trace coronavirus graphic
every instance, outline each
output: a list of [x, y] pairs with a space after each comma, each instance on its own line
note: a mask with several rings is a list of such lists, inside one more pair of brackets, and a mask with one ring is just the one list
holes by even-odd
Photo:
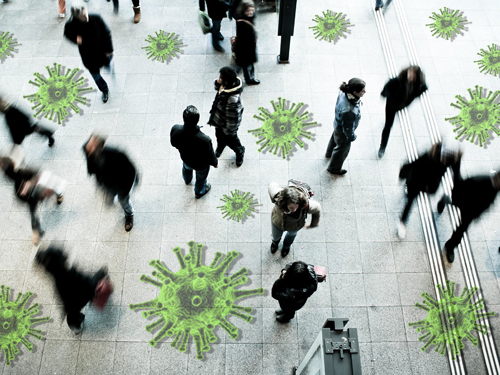
[[226, 320], [227, 315], [233, 315], [242, 319], [247, 322], [252, 322], [252, 316], [244, 313], [252, 313], [252, 307], [245, 307], [234, 304], [235, 300], [245, 297], [265, 293], [262, 288], [247, 290], [235, 290], [236, 286], [245, 284], [247, 280], [247, 269], [243, 268], [228, 278], [224, 275], [227, 269], [239, 253], [235, 251], [230, 252], [223, 258], [223, 253], [217, 252], [210, 266], [201, 265], [203, 245], [190, 240], [189, 244], [189, 254], [182, 256], [180, 246], [173, 249], [181, 268], [177, 273], [173, 273], [158, 260], [153, 260], [148, 263], [157, 270], [151, 273], [156, 279], [143, 274], [140, 280], [161, 288], [158, 297], [152, 300], [137, 304], [130, 304], [130, 310], [149, 309], [142, 313], [142, 317], [159, 316], [158, 320], [146, 326], [146, 331], [150, 332], [157, 328], [162, 327], [153, 339], [149, 341], [150, 346], [155, 347], [162, 338], [175, 336], [171, 346], [177, 348], [181, 352], [186, 352], [189, 335], [193, 336], [198, 360], [205, 358], [203, 352], [210, 350], [210, 343], [214, 343], [217, 339], [213, 331], [217, 325], [226, 331], [233, 340], [239, 336], [239, 329]]
[[468, 102], [459, 95], [456, 96], [457, 104], [451, 102], [451, 106], [460, 109], [459, 115], [444, 119], [459, 127], [454, 129], [454, 132], [459, 132], [455, 138], [458, 140], [463, 136], [467, 136], [466, 140], [474, 144], [477, 135], [480, 148], [491, 137], [490, 130], [492, 130], [498, 135], [500, 135], [500, 131], [495, 125], [500, 122], [500, 104], [494, 102], [500, 93], [500, 91], [490, 92], [487, 97], [483, 97], [483, 88], [476, 85], [474, 93], [471, 89], [467, 89], [472, 99]]
[[10, 52], [13, 52], [14, 50], [13, 46], [18, 44], [13, 40], [13, 39], [12, 35], [9, 36], [10, 32], [3, 32], [0, 36], [0, 59], [4, 58], [4, 53], [6, 56], [10, 56]]
[[461, 11], [457, 10], [454, 11], [446, 7], [444, 9], [440, 9], [441, 15], [434, 12], [428, 17], [434, 20], [434, 22], [430, 24], [425, 24], [433, 31], [432, 36], [438, 34], [439, 37], [448, 39], [454, 35], [460, 33], [460, 30], [466, 29], [463, 24], [467, 22], [467, 19], [463, 18], [463, 16], [458, 14]]
[[256, 209], [252, 206], [258, 205], [258, 202], [250, 197], [249, 198], [250, 192], [241, 192], [240, 196], [240, 191], [236, 189], [236, 190], [231, 192], [231, 197], [225, 194], [221, 201], [225, 202], [224, 206], [219, 206], [219, 207], [224, 215], [223, 218], [230, 217], [230, 219], [240, 221], [245, 216], [249, 216]]
[[418, 303], [415, 306], [428, 312], [427, 318], [413, 323], [409, 323], [409, 327], [415, 327], [418, 332], [427, 332], [423, 336], [419, 337], [419, 341], [428, 340], [420, 350], [424, 352], [432, 345], [437, 345], [434, 351], [444, 355], [448, 345], [453, 361], [464, 347], [463, 340], [466, 338], [470, 340], [474, 347], [478, 345], [478, 339], [470, 333], [476, 331], [487, 335], [487, 325], [479, 324], [475, 321], [484, 317], [494, 316], [495, 312], [485, 313], [479, 313], [478, 311], [484, 309], [484, 298], [472, 303], [470, 302], [473, 295], [480, 288], [474, 287], [469, 291], [466, 286], [459, 297], [454, 294], [456, 282], [446, 280], [447, 289], [443, 290], [441, 283], [437, 286], [441, 299], [438, 301], [434, 300], [428, 293], [422, 293], [425, 305]]
[[22, 96], [32, 102], [39, 102], [31, 108], [38, 111], [32, 117], [38, 117], [41, 113], [45, 113], [45, 117], [52, 121], [55, 112], [57, 117], [57, 121], [59, 125], [63, 122], [68, 114], [67, 108], [71, 108], [75, 113], [79, 113], [80, 109], [73, 103], [76, 102], [86, 104], [88, 98], [79, 96], [80, 92], [93, 91], [92, 87], [82, 88], [78, 87], [84, 84], [84, 77], [82, 77], [75, 81], [73, 79], [80, 69], [76, 68], [72, 70], [68, 69], [65, 75], [61, 75], [61, 64], [53, 63], [54, 67], [46, 66], [50, 78], [46, 79], [39, 73], [34, 73], [35, 81], [29, 81], [29, 83], [40, 88], [36, 94]]
[[24, 308], [28, 300], [34, 294], [28, 291], [24, 296], [20, 291], [15, 301], [9, 301], [10, 288], [1, 284], [0, 311], [0, 348], [3, 350], [6, 364], [10, 365], [11, 361], [15, 359], [15, 355], [20, 352], [17, 346], [20, 342], [31, 352], [33, 348], [33, 344], [25, 338], [29, 335], [41, 340], [43, 331], [31, 328], [32, 325], [42, 322], [50, 321], [50, 317], [30, 318], [39, 312], [37, 303], [26, 309]]
[[145, 41], [149, 42], [151, 45], [141, 48], [147, 50], [148, 60], [153, 56], [153, 61], [157, 60], [163, 62], [167, 61], [171, 57], [176, 57], [176, 52], [180, 52], [180, 46], [182, 46], [182, 43], [178, 41], [178, 37], [174, 37], [175, 33], [170, 33], [165, 35], [165, 31], [161, 30], [158, 32], [156, 32], [156, 37], [149, 35]]
[[309, 28], [314, 30], [315, 39], [321, 38], [321, 40], [327, 40], [330, 42], [334, 41], [338, 37], [342, 37], [347, 30], [346, 26], [350, 24], [350, 22], [346, 21], [346, 15], [342, 13], [337, 13], [330, 10], [323, 11], [323, 18], [319, 15], [315, 15], [313, 21], [318, 24]]
[[481, 74], [484, 71], [489, 74], [491, 74], [495, 76], [500, 73], [500, 50], [498, 45], [494, 44], [488, 47], [489, 51], [482, 49], [480, 53], [478, 53], [482, 58], [481, 60], [473, 61], [479, 64]]
[[261, 116], [255, 115], [253, 117], [264, 122], [261, 128], [251, 130], [247, 131], [257, 137], [263, 137], [257, 141], [257, 145], [265, 140], [258, 151], [261, 152], [266, 148], [270, 148], [270, 152], [277, 156], [278, 150], [281, 150], [281, 155], [284, 160], [292, 149], [292, 142], [294, 142], [303, 148], [305, 144], [297, 138], [301, 136], [311, 139], [311, 132], [302, 130], [306, 127], [316, 125], [318, 122], [304, 122], [310, 118], [307, 111], [300, 115], [298, 113], [304, 103], [293, 104], [289, 110], [286, 109], [286, 100], [279, 97], [277, 106], [273, 99], [271, 102], [274, 110], [272, 114], [262, 107], [257, 108], [261, 111]]

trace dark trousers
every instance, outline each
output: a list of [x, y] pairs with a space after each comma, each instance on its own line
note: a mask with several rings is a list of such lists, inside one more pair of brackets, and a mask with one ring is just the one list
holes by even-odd
[[[100, 74], [100, 69], [95, 70], [89, 71], [91, 75], [98, 87], [101, 92], [108, 92], [109, 90], [108, 86], [106, 82]], [[112, 53], [105, 67], [109, 69], [112, 61], [113, 56]]]
[[226, 146], [233, 150], [237, 155], [242, 155], [245, 151], [245, 147], [241, 143], [240, 139], [238, 137], [237, 133], [229, 135], [225, 134], [222, 128], [218, 127], [216, 128], [217, 150], [218, 152], [222, 153]]
[[403, 213], [401, 217], [401, 221], [406, 224], [409, 213], [413, 202], [418, 196], [419, 192], [411, 191], [413, 190], [408, 189], [407, 200]]
[[306, 301], [302, 302], [304, 303], [301, 303], [293, 305], [287, 305], [284, 307], [280, 304], [281, 309], [283, 310], [283, 314], [282, 314], [287, 320], [291, 320], [295, 316], [295, 312], [299, 310], [305, 305]]
[[[133, 6], [135, 7], [139, 7], [140, 5], [139, 0], [132, 0]], [[118, 7], [119, 3], [119, 1], [117, 0], [113, 0], [113, 3], [115, 7]]]
[[[204, 195], [206, 188], [206, 183], [210, 168], [210, 165], [209, 167], [199, 170], [195, 170], [196, 174], [196, 178], [194, 190], [196, 195]], [[184, 180], [187, 185], [192, 181], [193, 175], [193, 168], [189, 167], [187, 164], [183, 163], [182, 174]]]
[[[49, 140], [52, 139], [54, 132], [49, 129], [39, 125], [35, 124], [35, 125], [31, 127], [30, 132], [25, 135], [28, 135], [33, 133], [37, 133], [43, 136], [46, 136]], [[16, 144], [22, 144], [19, 142], [13, 142]]]
[[252, 64], [245, 66], [243, 66], [237, 65], [237, 70], [238, 74], [242, 69], [243, 71], [245, 82], [253, 81], [255, 78], [255, 70], [253, 62]]
[[388, 101], [387, 100], [385, 112], [386, 114], [386, 119], [384, 128], [382, 133], [381, 140], [380, 148], [381, 148], [385, 149], [387, 145], [389, 137], [395, 118], [396, 112], [397, 114], [398, 109], [394, 106]]
[[334, 131], [330, 139], [326, 154], [326, 156], [331, 158], [329, 165], [327, 169], [332, 172], [335, 172], [341, 170], [343, 164], [349, 153], [351, 146], [351, 142], [349, 142], [344, 134]]
[[222, 19], [212, 19], [212, 27], [211, 31], [212, 37], [212, 44], [215, 46], [220, 45], [220, 38], [219, 38], [221, 34], [220, 31]]

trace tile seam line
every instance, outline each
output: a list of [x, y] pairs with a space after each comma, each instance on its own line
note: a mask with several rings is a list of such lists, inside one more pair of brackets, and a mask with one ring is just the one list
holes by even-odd
[[[459, 245], [458, 249], [467, 287], [470, 289], [475, 286], [479, 288], [478, 293], [473, 295], [472, 299], [473, 303], [483, 298], [477, 270], [474, 260], [471, 253], [470, 243], [467, 234], [463, 238], [463, 243]], [[498, 375], [499, 364], [496, 346], [490, 326], [487, 317], [481, 317], [478, 322], [485, 324], [487, 328], [487, 333], [486, 337], [479, 335], [483, 355], [489, 374]], [[424, 93], [421, 101], [426, 119], [427, 126], [433, 140], [441, 140], [435, 116], [433, 111], [428, 92]], [[411, 60], [418, 64], [418, 58], [406, 17], [401, 5], [398, 19], [401, 28], [409, 35], [405, 38], [407, 50]], [[443, 184], [446, 194], [450, 197], [453, 184], [450, 171], [447, 170]], [[448, 205], [452, 227], [454, 230], [458, 223], [459, 214], [457, 208]], [[487, 312], [486, 305], [483, 310]], [[399, 1], [395, 4], [399, 5]]]
[[[417, 198], [417, 202], [421, 220], [428, 254], [435, 288], [436, 296], [440, 296], [437, 285], [440, 284], [444, 285], [445, 275], [439, 249], [439, 245], [435, 225], [433, 221], [427, 194], [421, 193]], [[396, 76], [397, 72], [389, 36], [388, 32], [385, 26], [385, 21], [382, 12], [374, 11], [374, 14], [388, 70], [391, 76]], [[404, 109], [398, 113], [407, 155], [409, 161], [415, 160], [418, 156], [416, 145], [407, 109]], [[461, 351], [458, 357], [458, 361], [453, 361], [451, 357], [451, 352], [446, 348], [450, 370], [453, 375], [457, 373], [464, 374], [466, 371], [463, 365], [463, 355]], [[401, 19], [402, 10], [398, 12], [398, 20], [403, 30]], [[399, 0], [394, 0], [394, 6], [400, 6]], [[371, 2], [373, 10], [375, 5], [373, 0]], [[405, 43], [408, 49], [408, 42], [405, 37]], [[403, 32], [403, 37], [407, 36]]]

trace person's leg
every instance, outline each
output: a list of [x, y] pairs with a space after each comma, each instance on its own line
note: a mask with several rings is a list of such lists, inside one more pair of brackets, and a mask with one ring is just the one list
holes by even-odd
[[119, 9], [119, 0], [113, 0], [113, 11], [116, 13], [118, 13]]
[[271, 232], [272, 238], [272, 242], [277, 245], [278, 245], [281, 240], [282, 235], [284, 231], [283, 231], [276, 226], [271, 219], [271, 224], [272, 234]]
[[401, 222], [404, 224], [406, 224], [409, 213], [414, 199], [416, 199], [418, 195], [418, 192], [409, 191], [407, 197], [407, 202], [405, 206], [404, 210], [401, 217]]
[[225, 148], [227, 144], [226, 136], [224, 132], [220, 127], [216, 127], [216, 131], [215, 132], [217, 142], [216, 153], [216, 157], [220, 156]]
[[381, 7], [383, 6], [383, 0], [376, 0], [376, 10], [377, 10]]
[[234, 151], [237, 156], [243, 154], [245, 151], [245, 147], [242, 145], [237, 133], [229, 135], [226, 135], [226, 143], [228, 147]]
[[29, 207], [30, 209], [31, 223], [33, 234], [33, 241], [36, 246], [45, 233], [45, 232], [42, 226], [38, 215], [36, 211], [36, 205], [32, 204], [31, 203]]
[[66, 4], [65, 0], [60, 0], [58, 1], [59, 9], [59, 13], [61, 16], [62, 17], [65, 15], [66, 11]]
[[387, 8], [392, 2], [392, 0], [387, 0], [384, 5], [384, 8]]
[[347, 141], [347, 139], [343, 133], [339, 133], [335, 131], [334, 134], [336, 146], [333, 150], [330, 162], [328, 168], [328, 172], [334, 173], [342, 170], [343, 164], [349, 153], [351, 145], [351, 142]]
[[249, 64], [248, 66], [244, 66], [242, 67], [244, 78], [247, 83], [253, 79], [254, 78], [250, 76], [250, 70], [249, 72], [250, 66]]
[[221, 34], [220, 31], [222, 19], [212, 19], [212, 28], [211, 32], [212, 36], [212, 43], [215, 49], [221, 48], [220, 43], [220, 38]]
[[130, 200], [130, 193], [125, 196], [122, 196], [118, 195], [118, 199], [124, 211], [125, 215], [125, 229], [128, 233], [133, 227], [133, 222], [134, 212], [132, 204]]
[[391, 130], [394, 122], [395, 116], [397, 111], [396, 110], [389, 101], [387, 101], [385, 110], [386, 118], [385, 125], [382, 133], [381, 140], [380, 148], [385, 150], [387, 146], [388, 141]]
[[286, 323], [293, 319], [295, 315], [295, 310], [287, 309], [281, 309], [281, 314], [276, 317], [276, 320], [282, 323]]
[[472, 221], [472, 217], [468, 215], [461, 212], [461, 221], [460, 225], [456, 228], [451, 237], [446, 243], [445, 246], [447, 252], [453, 253], [456, 246], [457, 247], [460, 243], [462, 238], [468, 227]]
[[183, 162], [182, 175], [184, 180], [187, 186], [192, 180], [193, 176], [193, 169], [188, 166], [184, 163]]
[[99, 70], [95, 71], [89, 71], [91, 75], [98, 87], [101, 92], [106, 93], [109, 91], [108, 85], [100, 74]]
[[53, 145], [55, 141], [53, 137], [54, 132], [49, 129], [42, 126], [36, 125], [35, 124], [32, 128], [33, 132], [35, 132], [43, 136], [45, 136], [47, 137], [49, 142], [49, 146], [51, 146]]
[[298, 233], [298, 229], [297, 231], [287, 231], [285, 236], [284, 241], [283, 248], [288, 247], [288, 248], [293, 244], [294, 240]]
[[333, 132], [330, 139], [325, 156], [328, 158], [331, 158], [332, 154], [333, 151], [336, 146], [334, 132]]
[[141, 19], [141, 12], [140, 1], [138, 0], [132, 0], [134, 13], [134, 23], [139, 23]]
[[67, 323], [70, 329], [77, 335], [81, 333], [82, 329], [83, 329], [82, 324], [85, 318], [85, 315], [80, 312], [81, 311], [75, 309], [75, 310], [72, 309], [67, 312]]
[[209, 174], [210, 166], [206, 168], [201, 170], [196, 170], [196, 176], [195, 189], [194, 187], [195, 194], [199, 196], [205, 194], [206, 190], [206, 185], [208, 174]]
[[443, 195], [437, 205], [437, 210], [440, 215], [443, 211], [445, 207], [445, 204], [451, 204], [452, 202], [450, 197], [446, 195]]

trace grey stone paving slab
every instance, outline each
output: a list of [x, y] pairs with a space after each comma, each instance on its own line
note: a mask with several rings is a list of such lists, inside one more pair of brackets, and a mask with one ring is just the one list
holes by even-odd
[[116, 342], [112, 341], [97, 342], [89, 341], [80, 343], [80, 349], [78, 355], [78, 360], [76, 368], [76, 374], [81, 375], [100, 373], [104, 375], [113, 374], [113, 361], [115, 353]]

